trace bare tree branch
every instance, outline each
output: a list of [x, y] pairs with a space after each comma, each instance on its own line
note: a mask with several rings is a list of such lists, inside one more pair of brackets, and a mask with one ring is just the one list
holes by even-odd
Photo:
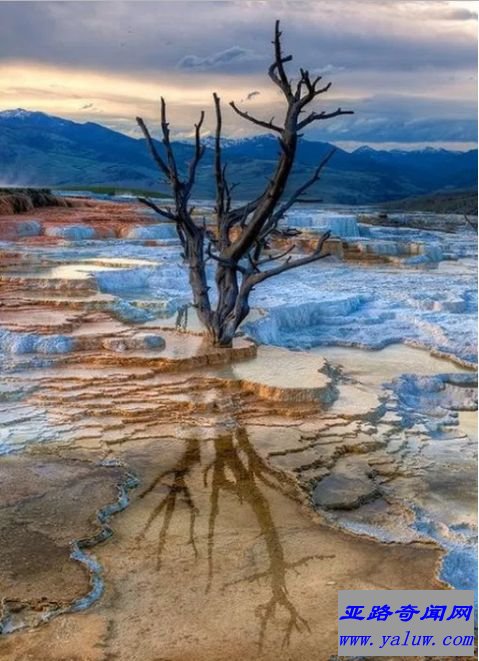
[[195, 126], [195, 150], [193, 158], [189, 165], [189, 172], [188, 181], [186, 185], [186, 190], [189, 195], [194, 185], [195, 181], [197, 167], [205, 152], [205, 146], [201, 144], [201, 129], [205, 115], [204, 111], [201, 111], [199, 122]]
[[163, 173], [169, 181], [170, 175], [168, 167], [159, 153], [156, 147], [149, 131], [142, 118], [138, 117], [137, 116], [136, 120], [145, 138], [147, 145], [152, 156], [159, 168]]
[[284, 68], [284, 64], [293, 60], [292, 55], [282, 56], [281, 39], [282, 34], [279, 28], [280, 21], [276, 19], [275, 26], [275, 33], [273, 42], [274, 48], [275, 59], [269, 69], [269, 75], [271, 79], [283, 92], [288, 100], [292, 95], [291, 85], [290, 84]]
[[236, 105], [234, 101], [231, 101], [229, 104], [236, 113], [243, 118], [257, 125], [270, 130], [281, 133], [283, 129], [280, 126], [273, 124], [272, 120], [269, 122], [258, 119], [250, 115], [248, 112], [240, 110]]
[[477, 233], [478, 229], [477, 225], [474, 224], [469, 218], [467, 214], [464, 214], [464, 218], [467, 224]]
[[[285, 214], [299, 199], [304, 192], [305, 192], [319, 180], [321, 175], [322, 171], [328, 163], [337, 150], [337, 148], [333, 147], [316, 168], [312, 176], [294, 192], [286, 202], [282, 204], [276, 212], [272, 215], [271, 220], [266, 228], [266, 234], [268, 234], [271, 230], [276, 228], [279, 222]], [[266, 235], [264, 231], [262, 235]]]
[[316, 248], [314, 252], [311, 254], [293, 261], [288, 261], [272, 269], [250, 276], [252, 280], [252, 287], [267, 279], [274, 276], [300, 266], [306, 265], [324, 258], [330, 256], [328, 253], [321, 253], [325, 242], [330, 236], [330, 232], [328, 231], [321, 235]]
[[206, 251], [207, 257], [210, 258], [226, 267], [231, 268], [238, 271], [242, 273], [247, 273], [246, 269], [239, 264], [231, 260], [223, 258], [219, 255], [212, 253], [212, 243], [210, 242], [207, 246]]
[[272, 261], [275, 261], [281, 259], [287, 255], [294, 250], [295, 246], [293, 245], [281, 253], [275, 255], [271, 255], [266, 258], [262, 260], [257, 261], [256, 264], [257, 267], [261, 266]]
[[167, 122], [166, 111], [166, 104], [165, 99], [161, 96], [161, 126], [163, 137], [163, 143], [167, 154], [169, 173], [174, 183], [179, 184], [178, 175], [176, 162], [170, 140], [170, 136], [169, 123]]
[[[295, 97], [300, 103], [301, 108], [310, 103], [317, 96], [326, 92], [330, 89], [332, 83], [330, 82], [321, 88], [317, 88], [318, 83], [322, 80], [322, 76], [318, 76], [311, 82], [309, 71], [300, 68], [300, 78], [297, 85]], [[302, 88], [305, 87], [308, 92], [302, 97]]]
[[215, 153], [214, 161], [216, 190], [216, 211], [218, 219], [220, 219], [224, 211], [224, 197], [225, 193], [224, 188], [224, 181], [221, 154], [221, 139], [222, 123], [221, 104], [220, 99], [215, 92], [213, 96], [214, 101], [216, 118], [215, 143], [214, 149]]
[[164, 209], [158, 206], [149, 198], [139, 197], [138, 200], [143, 204], [149, 207], [155, 211], [155, 212], [173, 222], [177, 222], [177, 216], [172, 212], [170, 208]]
[[349, 115], [355, 113], [352, 111], [343, 111], [340, 107], [336, 111], [329, 113], [323, 111], [319, 113], [315, 112], [310, 113], [305, 119], [298, 124], [297, 129], [301, 130], [310, 124], [315, 121], [324, 120], [330, 119], [342, 115]]

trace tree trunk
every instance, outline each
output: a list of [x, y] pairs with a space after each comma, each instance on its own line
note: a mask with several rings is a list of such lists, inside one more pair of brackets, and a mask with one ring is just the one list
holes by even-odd
[[206, 328], [208, 336], [213, 346], [224, 347], [231, 347], [235, 333], [240, 323], [237, 318], [236, 310], [239, 292], [236, 267], [230, 266], [218, 265], [216, 276], [216, 281], [218, 296], [218, 303], [215, 311], [211, 310], [209, 297], [204, 254], [204, 241], [203, 232], [188, 238], [186, 255], [189, 267], [189, 280], [193, 295], [193, 300], [199, 319]]
[[250, 309], [248, 300], [251, 288], [244, 280], [238, 289], [236, 270], [230, 269], [234, 274], [234, 301], [231, 293], [230, 282], [228, 278], [222, 279], [217, 286], [226, 287], [222, 297], [228, 301], [227, 314], [215, 319], [214, 345], [231, 348], [233, 340], [240, 325], [249, 313]]
[[212, 314], [209, 297], [204, 256], [204, 237], [201, 231], [187, 238], [186, 249], [186, 255], [189, 267], [189, 280], [193, 296], [194, 305], [197, 311], [198, 318], [206, 328], [210, 337], [213, 329], [212, 318]]
[[218, 346], [230, 347], [236, 330], [232, 325], [227, 323], [228, 318], [231, 316], [236, 304], [238, 293], [237, 271], [235, 267], [219, 264], [216, 273], [216, 284], [218, 295], [218, 302], [213, 317], [213, 323], [215, 330], [215, 344]]

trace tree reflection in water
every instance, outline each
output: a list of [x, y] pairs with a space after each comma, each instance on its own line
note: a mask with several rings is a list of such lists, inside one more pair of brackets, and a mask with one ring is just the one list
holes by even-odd
[[[203, 487], [210, 490], [207, 541], [207, 556], [208, 566], [206, 592], [211, 589], [214, 573], [214, 547], [216, 522], [220, 509], [221, 492], [233, 494], [241, 504], [248, 503], [259, 529], [259, 535], [264, 541], [268, 564], [264, 570], [249, 576], [227, 583], [223, 589], [242, 582], [266, 581], [271, 591], [271, 596], [267, 602], [258, 606], [255, 611], [260, 623], [258, 643], [261, 650], [264, 643], [268, 624], [280, 608], [288, 615], [282, 642], [283, 646], [289, 645], [292, 631], [310, 631], [308, 623], [299, 613], [289, 596], [286, 582], [287, 572], [307, 563], [314, 559], [319, 560], [335, 557], [331, 555], [310, 555], [293, 562], [287, 562], [278, 531], [273, 518], [268, 500], [263, 490], [266, 487], [280, 492], [284, 496], [294, 500], [295, 486], [294, 481], [282, 472], [273, 468], [256, 452], [249, 439], [245, 428], [239, 428], [235, 431], [214, 439], [214, 458], [203, 470]], [[146, 533], [156, 519], [163, 513], [163, 519], [160, 527], [158, 544], [157, 567], [161, 568], [161, 561], [173, 515], [179, 499], [188, 507], [190, 520], [189, 538], [194, 554], [198, 557], [197, 542], [195, 535], [195, 521], [199, 512], [187, 480], [193, 469], [201, 464], [200, 441], [188, 440], [185, 451], [174, 467], [159, 474], [139, 497], [143, 498], [149, 494], [159, 485], [166, 489], [166, 495], [153, 510], [147, 521], [142, 534]]]
[[159, 534], [157, 560], [157, 569], [161, 569], [161, 558], [167, 539], [168, 532], [176, 506], [178, 498], [181, 498], [188, 508], [190, 513], [189, 542], [193, 549], [195, 557], [198, 557], [195, 535], [195, 523], [199, 510], [195, 505], [191, 491], [185, 480], [192, 467], [200, 463], [201, 459], [199, 442], [189, 439], [186, 449], [176, 466], [161, 473], [156, 477], [146, 490], [141, 493], [139, 498], [143, 498], [150, 493], [167, 478], [172, 478], [171, 482], [166, 484], [167, 488], [167, 495], [153, 510], [148, 519], [142, 533], [142, 537], [164, 510], [164, 515]]

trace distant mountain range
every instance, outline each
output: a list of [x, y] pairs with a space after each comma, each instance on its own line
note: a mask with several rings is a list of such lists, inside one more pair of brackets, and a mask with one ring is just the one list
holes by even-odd
[[[19, 109], [0, 112], [0, 185], [61, 187], [94, 185], [143, 188], [167, 192], [147, 151], [144, 140], [130, 137], [95, 123], [79, 123], [41, 113]], [[351, 153], [338, 149], [317, 186], [309, 195], [330, 202], [352, 204], [367, 204], [444, 191], [442, 192], [477, 188], [477, 150], [460, 152], [429, 148], [418, 151], [383, 151], [362, 147]], [[275, 136], [262, 135], [240, 140], [225, 140], [224, 158], [228, 165], [230, 181], [239, 183], [237, 197], [243, 199], [260, 191], [273, 168], [279, 150]], [[291, 186], [298, 184], [310, 175], [311, 171], [332, 146], [327, 143], [301, 140]], [[211, 143], [207, 141], [207, 150], [199, 168], [195, 193], [197, 197], [210, 197], [213, 191], [211, 174], [213, 154]], [[187, 142], [175, 142], [174, 148], [180, 163], [186, 166], [194, 148]]]

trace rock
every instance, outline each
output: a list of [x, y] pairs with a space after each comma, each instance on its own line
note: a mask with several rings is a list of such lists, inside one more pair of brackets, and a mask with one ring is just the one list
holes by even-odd
[[130, 350], [136, 351], [155, 350], [159, 350], [165, 348], [165, 341], [160, 335], [148, 333], [135, 333], [134, 335], [121, 337], [110, 337], [103, 340], [102, 345], [105, 349], [117, 352], [124, 352]]
[[17, 223], [16, 228], [18, 237], [40, 236], [41, 232], [41, 223], [37, 220], [26, 220]]
[[60, 354], [72, 351], [74, 346], [74, 341], [71, 337], [64, 335], [43, 335], [32, 333], [15, 332], [3, 329], [0, 329], [0, 351], [9, 354]]
[[94, 228], [84, 225], [72, 225], [68, 226], [50, 226], [45, 229], [45, 235], [48, 236], [61, 238], [76, 241], [86, 240], [95, 238], [96, 233]]
[[338, 237], [342, 238], [349, 237], [359, 237], [360, 234], [355, 215], [351, 214], [344, 214], [328, 212], [318, 212], [311, 215], [303, 215], [302, 213], [296, 212], [293, 217], [290, 215], [285, 222], [289, 227], [306, 228], [317, 233], [321, 233], [326, 231], [330, 231], [333, 237]]
[[117, 338], [106, 338], [102, 343], [103, 347], [106, 349], [117, 352], [122, 352], [126, 351], [127, 347], [126, 343], [122, 340]]
[[327, 509], [341, 509], [345, 510], [354, 509], [366, 502], [373, 499], [379, 495], [378, 489], [374, 482], [366, 476], [354, 476], [343, 473], [335, 472], [321, 480], [313, 490], [313, 502], [316, 507]]
[[131, 239], [178, 239], [178, 235], [174, 223], [162, 223], [146, 226], [136, 226], [130, 229], [125, 237]]

